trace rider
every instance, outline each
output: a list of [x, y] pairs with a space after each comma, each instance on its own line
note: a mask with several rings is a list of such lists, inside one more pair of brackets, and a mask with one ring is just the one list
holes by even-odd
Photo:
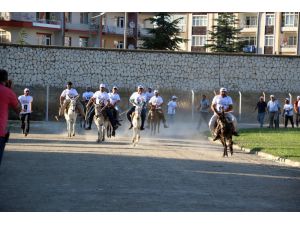
[[[156, 112], [158, 113], [159, 119], [163, 120], [164, 128], [168, 128], [167, 123], [166, 125], [166, 120], [163, 112], [162, 109], [163, 100], [161, 96], [159, 96], [159, 92], [158, 90], [154, 90], [154, 95], [149, 101], [150, 108], [155, 107]], [[149, 127], [150, 121], [150, 112], [149, 110], [147, 122]]]
[[154, 95], [153, 91], [152, 93], [152, 88], [150, 87], [148, 87], [148, 91], [145, 93], [146, 97], [146, 102], [149, 103], [149, 101]]
[[212, 103], [211, 108], [214, 113], [209, 122], [209, 126], [211, 133], [215, 136], [214, 141], [217, 140], [220, 136], [220, 134], [219, 133], [215, 133], [215, 125], [217, 118], [217, 113], [220, 112], [221, 112], [222, 108], [223, 107], [226, 114], [225, 115], [228, 120], [233, 123], [233, 135], [238, 136], [237, 129], [237, 121], [234, 115], [232, 114], [233, 110], [233, 105], [232, 98], [229, 96], [227, 96], [227, 89], [225, 88], [221, 88], [220, 90], [220, 94], [215, 96], [213, 99]]
[[127, 118], [131, 124], [129, 128], [130, 129], [133, 127], [131, 117], [132, 114], [135, 110], [136, 105], [141, 104], [143, 104], [143, 107], [141, 111], [141, 117], [142, 121], [141, 125], [140, 130], [144, 130], [144, 124], [146, 117], [146, 96], [143, 91], [144, 91], [144, 87], [141, 85], [139, 85], [137, 89], [137, 92], [134, 92], [130, 97], [129, 102], [133, 105], [131, 109], [127, 112]]
[[[82, 95], [82, 99], [85, 105], [85, 108], [90, 99], [93, 95], [94, 94], [91, 90], [91, 88], [89, 85], [87, 88], [86, 86], [86, 90]], [[88, 114], [86, 114], [87, 118], [88, 127], [84, 128], [87, 130], [91, 130], [92, 120], [93, 120], [93, 116], [91, 112], [88, 112]], [[84, 111], [87, 113], [87, 110]]]
[[[67, 82], [67, 88], [61, 93], [60, 100], [60, 106], [58, 118], [56, 115], [55, 119], [56, 117], [57, 121], [59, 117], [63, 116], [64, 115], [64, 111], [69, 104], [71, 98], [76, 98], [78, 95], [78, 91], [77, 93], [76, 89], [72, 88], [72, 82], [68, 81], [70, 82]], [[81, 105], [80, 101], [77, 101], [76, 108], [77, 108], [79, 112], [83, 117], [84, 118], [85, 116], [82, 104]]]
[[108, 94], [110, 99], [111, 108], [113, 113], [114, 119], [116, 120], [116, 124], [120, 126], [122, 125], [119, 122], [119, 111], [118, 107], [119, 108], [117, 104], [120, 102], [120, 97], [118, 93], [116, 92], [118, 92], [118, 88], [117, 86], [113, 86], [112, 91], [112, 92]]
[[[30, 126], [30, 120], [32, 109], [32, 107], [33, 97], [29, 95], [30, 90], [27, 88], [25, 88], [24, 91], [24, 95], [19, 96], [18, 99], [22, 107], [22, 109], [20, 113], [21, 124], [21, 128], [23, 132], [24, 135], [27, 136], [29, 132]], [[25, 122], [26, 119], [26, 124]]]
[[109, 108], [110, 106], [110, 101], [108, 93], [105, 90], [106, 87], [105, 84], [101, 83], [99, 87], [99, 91], [96, 91], [93, 96], [90, 100], [88, 104], [87, 105], [87, 109], [92, 102], [94, 102], [97, 104], [103, 104], [103, 107], [106, 107], [104, 111], [108, 117], [113, 128], [112, 136], [115, 136], [115, 131], [118, 127], [117, 128], [116, 122]]

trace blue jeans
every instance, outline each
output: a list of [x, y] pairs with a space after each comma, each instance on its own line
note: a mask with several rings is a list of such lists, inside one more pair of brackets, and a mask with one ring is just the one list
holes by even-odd
[[260, 124], [261, 129], [263, 126], [265, 114], [265, 112], [261, 113], [258, 113], [257, 115], [257, 119]]
[[0, 166], [1, 164], [2, 158], [4, 150], [6, 143], [6, 138], [4, 137], [0, 137]]

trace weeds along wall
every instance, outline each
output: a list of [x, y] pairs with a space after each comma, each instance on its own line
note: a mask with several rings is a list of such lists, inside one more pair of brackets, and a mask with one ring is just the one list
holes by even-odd
[[132, 88], [138, 84], [142, 84], [160, 89], [197, 90], [218, 90], [221, 86], [227, 88], [231, 91], [249, 91], [260, 92], [264, 91], [297, 92], [300, 88], [300, 56], [275, 56], [240, 54], [222, 54], [156, 51], [126, 50], [114, 50], [86, 48], [27, 46], [0, 44], [0, 67], [8, 71], [15, 84], [26, 86], [34, 86], [39, 85], [63, 88], [66, 82], [70, 80], [77, 87], [91, 86], [96, 89], [100, 83], [105, 83], [110, 86], [117, 85], [122, 88]]

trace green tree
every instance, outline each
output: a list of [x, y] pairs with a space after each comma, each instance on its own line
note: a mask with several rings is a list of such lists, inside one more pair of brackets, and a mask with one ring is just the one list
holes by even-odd
[[178, 26], [178, 24], [182, 18], [174, 19], [176, 20], [171, 21], [171, 15], [168, 13], [159, 13], [154, 16], [154, 17], [146, 19], [150, 21], [150, 23], [154, 25], [154, 28], [148, 28], [148, 29], [150, 36], [145, 37], [141, 38], [143, 41], [142, 49], [162, 50], [178, 50], [180, 49], [179, 44], [187, 41], [179, 36], [180, 30]]
[[27, 44], [28, 44], [25, 40], [28, 36], [28, 35], [25, 30], [26, 29], [22, 28], [19, 33], [18, 44], [22, 45]]
[[231, 13], [220, 13], [218, 17], [218, 18], [214, 20], [217, 21], [217, 25], [212, 26], [213, 30], [208, 32], [211, 38], [211, 39], [207, 40], [208, 43], [205, 46], [205, 48], [209, 48], [212, 52], [242, 52], [242, 49], [245, 45], [245, 41], [240, 38], [239, 35], [242, 28], [237, 28], [237, 24], [239, 20]]

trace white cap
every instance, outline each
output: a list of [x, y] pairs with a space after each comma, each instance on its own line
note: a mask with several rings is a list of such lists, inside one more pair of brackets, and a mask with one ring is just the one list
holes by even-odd
[[118, 89], [118, 87], [117, 86], [113, 86], [113, 89]]
[[220, 92], [223, 92], [221, 91], [227, 92], [227, 89], [223, 87], [221, 89], [220, 87]]
[[24, 94], [26, 91], [31, 91], [27, 88], [25, 88], [24, 90]]
[[297, 99], [300, 99], [300, 96], [297, 96]]
[[101, 83], [100, 86], [101, 89], [102, 87], [105, 88], [106, 87], [105, 84]]
[[274, 95], [270, 95], [270, 99], [271, 97], [275, 98], [275, 96]]
[[177, 99], [177, 97], [176, 96], [172, 96], [172, 99]]
[[289, 98], [286, 98], [284, 99], [289, 101]]
[[160, 92], [158, 90], [154, 90], [154, 94], [156, 94]]
[[138, 85], [138, 89], [143, 89], [145, 88], [141, 85]]

